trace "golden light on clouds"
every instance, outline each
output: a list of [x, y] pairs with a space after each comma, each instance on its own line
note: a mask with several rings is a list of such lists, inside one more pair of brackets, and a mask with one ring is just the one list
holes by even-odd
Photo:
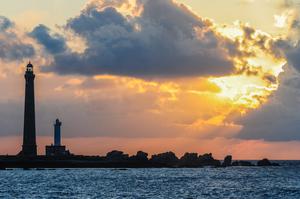
[[[271, 35], [252, 27], [248, 24], [237, 21], [230, 25], [219, 25], [208, 19], [204, 19], [207, 29], [203, 30], [200, 28], [194, 30], [199, 40], [206, 38], [207, 34], [215, 33], [224, 45], [219, 48], [224, 48], [224, 52], [228, 52], [229, 60], [233, 62], [235, 68], [230, 74], [218, 76], [200, 77], [193, 77], [157, 79], [146, 79], [113, 75], [97, 75], [80, 81], [74, 78], [67, 80], [65, 84], [69, 90], [71, 86], [76, 97], [84, 99], [86, 101], [99, 101], [105, 99], [109, 99], [118, 103], [125, 101], [129, 104], [135, 104], [134, 111], [139, 112], [141, 118], [155, 119], [163, 121], [164, 125], [175, 127], [180, 132], [186, 135], [209, 137], [214, 135], [219, 136], [229, 137], [239, 132], [242, 126], [236, 124], [230, 119], [236, 115], [242, 115], [253, 109], [256, 109], [266, 102], [271, 94], [278, 89], [279, 83], [279, 76], [283, 71], [283, 67], [287, 61], [282, 57], [277, 56], [273, 51], [272, 45], [276, 38]], [[119, 4], [115, 0], [115, 6], [117, 10], [125, 15], [129, 13], [133, 16], [134, 11], [137, 7], [132, 6], [134, 1], [128, 4]], [[92, 1], [87, 6], [95, 6], [101, 10], [106, 7], [105, 1]], [[277, 26], [284, 26], [287, 19], [282, 16], [277, 16], [276, 20]], [[81, 43], [79, 49], [84, 49], [84, 43]], [[141, 27], [136, 27], [136, 31], [140, 31]], [[63, 90], [65, 86], [61, 86], [59, 91]], [[171, 131], [167, 128], [160, 131]], [[157, 126], [161, 125], [158, 121]]]
[[[269, 96], [272, 90], [276, 90], [274, 88], [270, 88], [266, 86], [264, 81], [258, 77], [250, 77], [242, 75], [238, 75], [240, 76], [235, 76], [216, 78], [211, 79], [211, 81], [217, 84], [221, 88], [221, 92], [217, 95], [221, 97], [221, 98], [228, 99], [233, 103], [247, 109], [252, 108], [257, 108], [261, 103], [265, 101], [267, 96]], [[243, 112], [246, 110], [240, 110]]]
[[242, 113], [246, 113], [248, 109], [253, 109], [257, 108], [264, 103], [273, 92], [276, 91], [279, 85], [278, 76], [283, 72], [283, 68], [287, 61], [282, 57], [276, 56], [272, 51], [271, 46], [274, 39], [272, 36], [259, 30], [252, 29], [248, 24], [243, 24], [237, 21], [233, 25], [218, 27], [217, 30], [223, 35], [229, 38], [237, 44], [239, 49], [243, 53], [233, 58], [237, 72], [231, 75], [222, 77], [212, 77], [208, 79], [220, 88], [220, 91], [217, 95], [225, 100], [229, 100], [232, 104], [237, 105], [237, 109]]
[[[96, 41], [99, 37], [119, 37], [112, 34], [115, 29], [105, 35], [99, 30], [89, 33], [87, 37], [82, 36], [62, 27], [54, 31], [49, 31], [49, 37], [57, 33], [62, 35], [60, 39], [64, 39], [67, 50], [51, 56], [43, 46], [27, 36], [19, 35], [22, 40], [32, 44], [36, 50], [36, 60], [32, 60], [36, 66], [44, 66], [44, 71], [36, 70], [37, 76], [45, 80], [43, 87], [47, 84], [54, 93], [42, 91], [43, 99], [49, 100], [49, 98], [68, 103], [75, 101], [75, 108], [82, 108], [79, 112], [85, 112], [87, 116], [94, 114], [91, 120], [102, 120], [103, 124], [95, 123], [94, 128], [99, 132], [112, 131], [129, 133], [137, 128], [142, 133], [149, 131], [164, 135], [168, 133], [177, 136], [188, 136], [205, 138], [216, 137], [234, 137], [243, 127], [235, 122], [235, 118], [240, 118], [251, 110], [260, 108], [278, 88], [280, 83], [279, 78], [287, 61], [280, 55], [274, 52], [274, 43], [277, 38], [271, 34], [261, 31], [247, 23], [236, 21], [229, 25], [219, 24], [210, 19], [198, 16], [183, 5], [176, 4], [176, 8], [172, 3], [164, 6], [173, 6], [175, 10], [193, 21], [197, 22], [187, 37], [180, 41], [177, 50], [188, 56], [180, 66], [173, 68], [176, 52], [167, 59], [171, 59], [170, 69], [166, 68], [167, 72], [153, 68], [154, 73], [147, 74], [147, 69], [137, 74], [133, 71], [127, 72], [126, 67], [120, 71], [117, 67], [123, 68], [122, 63], [113, 70], [106, 70], [110, 64], [104, 63], [103, 70], [98, 70], [97, 64], [108, 57], [100, 57], [104, 54], [110, 56], [112, 60], [118, 60], [119, 56], [114, 56], [115, 50], [119, 48], [126, 56], [137, 60], [138, 65], [147, 65], [143, 59], [136, 59], [142, 57], [136, 50], [127, 54], [128, 49], [135, 49], [136, 39], [142, 37], [150, 31], [155, 30], [146, 40], [141, 40], [140, 45], [147, 41], [148, 47], [158, 32], [158, 47], [169, 46], [177, 39], [170, 39], [171, 43], [162, 44], [160, 39], [164, 32], [159, 32], [162, 28], [160, 23], [151, 23], [150, 28], [144, 27], [146, 23], [137, 23], [141, 19], [133, 17], [141, 15], [143, 7], [136, 6], [135, 0], [125, 1], [106, 1], [92, 0], [86, 6], [94, 6], [101, 11], [108, 6], [112, 6], [125, 17], [126, 23], [133, 25], [133, 35], [121, 35], [120, 41], [129, 36], [130, 42], [124, 41], [121, 46], [116, 45], [114, 50], [104, 48], [105, 44], [102, 40]], [[70, 52], [69, 58], [77, 55], [79, 60], [84, 57], [77, 70], [71, 71], [77, 67], [68, 62], [67, 71], [47, 71], [47, 67], [57, 54], [61, 58]], [[274, 16], [275, 26], [282, 29], [290, 24], [290, 13], [285, 12]], [[197, 57], [195, 64], [195, 72], [184, 74], [188, 67], [190, 57]], [[167, 56], [151, 56], [152, 50], [147, 61], [156, 60], [147, 66], [157, 65]], [[204, 62], [200, 64], [202, 51], [204, 60], [207, 54], [213, 60], [220, 58], [219, 62], [208, 63]], [[170, 27], [176, 26], [177, 20], [171, 15], [167, 22], [171, 23]], [[180, 36], [187, 32], [185, 28], [186, 24], [184, 20], [181, 24], [184, 31], [174, 32]], [[105, 114], [109, 115], [113, 124], [103, 121], [107, 118], [100, 118]], [[18, 74], [21, 78], [25, 68], [18, 67]], [[0, 79], [8, 75], [0, 69]], [[89, 73], [80, 73], [91, 68], [95, 69]], [[131, 48], [122, 49], [124, 43]], [[160, 21], [164, 19], [166, 13], [161, 13], [162, 18]], [[218, 73], [204, 73], [211, 70]], [[92, 48], [88, 45], [94, 45], [98, 48]], [[91, 51], [93, 56], [86, 56]], [[197, 70], [204, 67], [203, 72]], [[95, 30], [99, 24], [95, 23]], [[107, 46], [114, 45], [114, 41]], [[95, 59], [96, 64], [90, 60]], [[107, 123], [106, 128], [101, 127]], [[93, 16], [87, 15], [87, 19]], [[171, 27], [170, 32], [175, 31]], [[115, 38], [107, 38], [113, 41]], [[130, 70], [136, 70], [133, 66]], [[179, 69], [179, 72], [171, 73]], [[109, 25], [114, 27], [118, 25]], [[102, 54], [98, 52], [103, 50]], [[166, 37], [170, 36], [169, 32]]]

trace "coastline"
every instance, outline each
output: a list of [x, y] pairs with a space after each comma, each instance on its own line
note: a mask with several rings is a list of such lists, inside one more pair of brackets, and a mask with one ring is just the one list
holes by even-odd
[[0, 169], [17, 168], [22, 168], [26, 169], [35, 168], [193, 168], [212, 167], [221, 168], [239, 166], [281, 166], [277, 163], [272, 163], [267, 159], [260, 160], [255, 163], [254, 161], [232, 160], [232, 156], [229, 155], [225, 157], [223, 161], [214, 159], [211, 153], [200, 155], [196, 153], [187, 153], [179, 159], [173, 152], [169, 152], [153, 155], [148, 160], [148, 154], [139, 150], [136, 155], [130, 156], [120, 151], [113, 151], [104, 156], [83, 156], [79, 155], [59, 156], [37, 156], [31, 157], [8, 155], [4, 156], [0, 156]]

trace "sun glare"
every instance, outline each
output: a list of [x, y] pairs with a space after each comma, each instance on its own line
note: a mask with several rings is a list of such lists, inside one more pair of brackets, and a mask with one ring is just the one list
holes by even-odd
[[287, 24], [288, 16], [284, 14], [280, 15], [274, 15], [274, 21], [275, 19], [274, 26], [278, 28], [283, 28], [287, 26]]
[[[286, 63], [285, 59], [276, 57], [270, 50], [267, 50], [269, 45], [268, 41], [271, 41], [272, 36], [257, 30], [251, 33], [251, 29], [246, 23], [244, 25], [237, 21], [233, 25], [227, 26], [220, 26], [216, 28], [222, 35], [230, 39], [239, 45], [239, 49], [241, 52], [245, 52], [245, 55], [240, 55], [233, 58], [237, 72], [234, 73], [228, 76], [218, 77], [212, 77], [208, 80], [216, 85], [221, 89], [216, 95], [224, 100], [229, 100], [234, 105], [241, 107], [240, 111], [245, 112], [249, 109], [254, 109], [259, 107], [262, 103], [266, 102], [271, 93], [277, 90], [279, 85], [278, 77], [283, 71], [283, 67]], [[277, 26], [284, 26], [286, 19], [284, 16], [276, 16]]]

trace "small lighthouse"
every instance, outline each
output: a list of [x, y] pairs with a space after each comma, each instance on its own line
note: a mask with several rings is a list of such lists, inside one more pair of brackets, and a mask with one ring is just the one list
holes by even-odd
[[66, 146], [63, 146], [61, 143], [61, 130], [62, 122], [58, 119], [56, 119], [54, 125], [54, 146], [52, 143], [50, 146], [46, 146], [46, 156], [67, 156], [71, 155], [69, 151], [70, 150], [66, 150]]

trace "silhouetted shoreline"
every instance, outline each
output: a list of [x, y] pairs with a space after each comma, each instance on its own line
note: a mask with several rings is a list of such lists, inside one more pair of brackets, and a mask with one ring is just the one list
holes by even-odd
[[272, 163], [267, 159], [260, 160], [255, 164], [249, 161], [232, 161], [232, 156], [226, 156], [223, 161], [218, 160], [213, 158], [212, 154], [199, 155], [196, 153], [187, 153], [180, 158], [177, 157], [174, 152], [169, 152], [153, 155], [149, 159], [147, 153], [140, 151], [135, 155], [131, 156], [121, 151], [115, 151], [108, 152], [106, 156], [85, 156], [73, 155], [57, 157], [41, 156], [32, 157], [12, 156], [0, 156], [0, 169], [13, 168], [190, 168], [213, 167], [221, 167], [244, 166], [280, 166], [276, 163]]

